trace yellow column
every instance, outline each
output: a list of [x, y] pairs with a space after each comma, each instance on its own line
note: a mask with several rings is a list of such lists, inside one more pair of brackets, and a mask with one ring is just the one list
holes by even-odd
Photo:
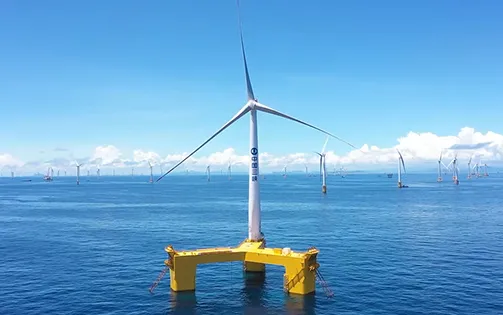
[[265, 272], [265, 264], [252, 262], [245, 262], [243, 263], [244, 267], [244, 271], [247, 272]]
[[298, 294], [304, 295], [309, 294], [315, 291], [315, 286], [316, 282], [315, 276], [315, 272], [310, 270], [307, 264], [286, 265], [284, 277], [285, 284], [297, 277], [295, 285], [291, 289], [290, 287], [289, 293]]
[[[261, 263], [243, 261], [243, 268], [245, 272], [260, 272], [264, 273], [265, 271], [265, 264]], [[261, 249], [265, 248], [265, 239], [264, 239], [257, 241], [245, 240], [245, 242], [247, 242], [254, 248]]]
[[173, 268], [170, 269], [170, 286], [173, 291], [191, 291], [195, 290], [195, 281], [197, 264], [189, 259], [183, 259], [183, 257], [175, 256], [174, 259]]

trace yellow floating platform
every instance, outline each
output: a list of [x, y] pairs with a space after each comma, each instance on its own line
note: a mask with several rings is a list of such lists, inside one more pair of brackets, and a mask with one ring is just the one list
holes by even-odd
[[250, 272], [265, 272], [265, 264], [281, 265], [285, 267], [284, 282], [284, 291], [291, 293], [305, 295], [315, 292], [316, 275], [315, 273], [319, 265], [317, 262], [317, 255], [319, 251], [315, 247], [311, 248], [305, 252], [296, 252], [292, 251], [288, 248], [265, 248], [265, 240], [256, 241], [246, 240], [236, 247], [200, 249], [191, 251], [175, 251], [171, 244], [164, 249], [168, 253], [169, 257], [164, 264], [170, 269], [170, 286], [173, 291], [191, 291], [195, 290], [196, 276], [197, 265], [211, 263], [239, 261], [243, 261], [245, 271]]

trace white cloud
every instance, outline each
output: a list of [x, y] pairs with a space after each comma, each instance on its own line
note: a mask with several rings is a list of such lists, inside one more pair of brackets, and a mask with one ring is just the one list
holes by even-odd
[[106, 145], [104, 146], [100, 146], [96, 147], [93, 155], [90, 161], [91, 164], [111, 165], [117, 163], [121, 163], [120, 159], [122, 154], [121, 153], [119, 149], [112, 145]]
[[133, 155], [133, 161], [138, 163], [139, 165], [144, 166], [148, 165], [148, 162], [155, 164], [159, 164], [161, 160], [160, 156], [156, 153], [151, 151], [147, 152], [140, 150], [134, 150]]
[[18, 167], [21, 167], [24, 163], [21, 161], [14, 157], [10, 154], [4, 153], [6, 154], [0, 154], [0, 168], [9, 168], [14, 169]]
[[[433, 165], [433, 161], [437, 160], [442, 150], [445, 160], [452, 159], [456, 153], [460, 160], [468, 160], [470, 156], [474, 156], [475, 162], [481, 159], [488, 163], [494, 164], [503, 162], [503, 135], [495, 133], [490, 131], [484, 134], [466, 126], [456, 136], [439, 136], [430, 132], [410, 132], [406, 135], [397, 139], [397, 144], [389, 148], [380, 148], [374, 145], [365, 144], [358, 150], [354, 150], [345, 155], [338, 155], [332, 151], [326, 152], [326, 162], [329, 169], [334, 165], [345, 166], [352, 169], [368, 169], [384, 167], [389, 167], [397, 161], [396, 149], [400, 150], [407, 164], [420, 165]], [[76, 159], [80, 162], [85, 162], [89, 167], [100, 165], [104, 168], [146, 168], [149, 161], [156, 165], [171, 166], [183, 159], [187, 152], [170, 154], [163, 157], [158, 153], [150, 151], [134, 150], [130, 158], [126, 158], [118, 148], [112, 145], [97, 146], [89, 159]], [[180, 172], [186, 169], [203, 171], [207, 165], [225, 168], [230, 161], [234, 169], [246, 171], [249, 163], [249, 157], [247, 153], [241, 155], [232, 148], [228, 148], [220, 152], [216, 152], [206, 156], [194, 156], [189, 159], [180, 168]], [[264, 151], [260, 156], [260, 164], [262, 169], [266, 171], [280, 171], [286, 164], [289, 170], [303, 170], [306, 163], [312, 169], [316, 169], [318, 164], [318, 156], [313, 153], [293, 153], [285, 155], [276, 155]], [[50, 165], [59, 168], [67, 167], [75, 161], [58, 158], [44, 161], [24, 163], [8, 154], [0, 154], [0, 167], [17, 167], [24, 170], [28, 173]]]

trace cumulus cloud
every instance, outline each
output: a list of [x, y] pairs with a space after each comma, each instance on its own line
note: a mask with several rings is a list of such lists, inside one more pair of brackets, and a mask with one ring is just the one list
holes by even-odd
[[103, 146], [100, 146], [96, 147], [93, 155], [90, 162], [92, 164], [111, 165], [115, 162], [120, 161], [120, 159], [122, 154], [120, 150], [116, 147], [112, 145], [107, 145]]
[[[485, 134], [468, 127], [461, 129], [457, 135], [440, 136], [430, 132], [410, 132], [406, 135], [398, 138], [396, 143], [393, 147], [381, 148], [375, 145], [365, 144], [358, 149], [343, 155], [339, 155], [335, 152], [331, 151], [326, 152], [326, 159], [327, 167], [344, 166], [354, 169], [370, 169], [382, 166], [388, 167], [397, 162], [397, 148], [401, 152], [407, 164], [427, 164], [438, 159], [441, 152], [445, 160], [451, 159], [456, 155], [461, 159], [468, 160], [471, 156], [476, 161], [482, 159], [486, 162], [495, 164], [503, 162], [503, 135], [489, 131]], [[104, 145], [96, 147], [90, 158], [75, 159], [80, 163], [85, 163], [89, 167], [100, 166], [104, 168], [148, 168], [148, 162], [162, 166], [172, 166], [186, 156], [187, 152], [169, 154], [164, 157], [155, 152], [138, 149], [133, 151], [129, 157], [113, 145]], [[203, 171], [207, 165], [224, 168], [230, 163], [239, 170], [246, 171], [249, 163], [248, 153], [240, 154], [232, 148], [227, 149], [204, 156], [195, 155], [189, 159], [180, 167], [180, 171], [187, 169]], [[269, 152], [263, 152], [259, 155], [261, 168], [266, 171], [280, 170], [286, 166], [291, 170], [303, 170], [305, 164], [314, 170], [320, 161], [316, 154], [299, 152], [285, 155], [276, 155]], [[35, 161], [24, 163], [8, 154], [0, 154], [0, 166], [16, 167], [31, 170], [51, 166], [55, 168], [65, 168], [69, 166], [73, 166], [75, 161], [62, 158], [57, 158], [41, 161]]]
[[10, 154], [0, 154], [0, 167], [3, 168], [10, 168], [14, 169], [23, 165], [23, 162], [18, 159], [14, 157]]

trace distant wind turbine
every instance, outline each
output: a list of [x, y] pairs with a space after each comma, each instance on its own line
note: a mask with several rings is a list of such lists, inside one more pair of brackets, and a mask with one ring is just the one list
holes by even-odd
[[347, 144], [356, 149], [353, 145], [326, 131], [315, 126], [283, 113], [278, 111], [259, 102], [255, 97], [252, 87], [248, 70], [243, 40], [241, 22], [240, 23], [240, 32], [241, 48], [243, 60], [247, 95], [247, 102], [234, 116], [210, 137], [183, 159], [174, 166], [158, 179], [158, 181], [171, 172], [188, 159], [218, 135], [246, 114], [250, 112], [250, 133], [249, 137], [250, 143], [249, 186], [248, 210], [249, 226], [249, 232], [248, 239], [252, 241], [257, 241], [263, 239], [263, 235], [261, 231], [260, 199], [259, 178], [259, 154], [257, 128], [257, 112], [259, 111], [277, 116], [294, 121], [319, 131], [337, 139]]
[[80, 164], [76, 163], [77, 173], [77, 185], [80, 185], [80, 167], [85, 164]]
[[459, 185], [459, 179], [458, 172], [459, 170], [457, 164], [457, 152], [452, 162], [453, 176], [453, 180], [455, 184], [455, 185]]
[[468, 174], [467, 179], [471, 179], [471, 175], [472, 171], [471, 167], [472, 157], [471, 155], [468, 162]]
[[287, 176], [287, 165], [285, 165], [283, 169], [283, 175], [282, 175], [285, 179]]
[[314, 152], [319, 155], [320, 159], [319, 161], [320, 165], [319, 164], [320, 169], [320, 173], [322, 181], [322, 193], [326, 194], [325, 193], [327, 192], [326, 181], [326, 168], [325, 159], [326, 155], [325, 151], [327, 143], [329, 138], [327, 136], [327, 138], [322, 148], [321, 152]]
[[153, 167], [151, 163], [150, 162], [149, 160], [148, 162], [150, 170], [150, 177], [149, 182], [152, 183], [153, 183]]
[[211, 177], [210, 172], [210, 166], [209, 164], [206, 168], [207, 181], [209, 182]]
[[438, 171], [437, 182], [442, 182], [443, 179], [442, 178], [441, 166], [442, 162], [442, 152], [441, 152], [438, 162]]
[[232, 178], [232, 165], [230, 160], [229, 159], [227, 171], [228, 176], [228, 180], [231, 180]]
[[402, 167], [405, 174], [406, 172], [404, 161], [402, 156], [399, 150], [397, 148], [398, 155], [399, 153], [398, 166], [398, 188], [406, 188], [409, 186], [403, 185], [402, 180]]

